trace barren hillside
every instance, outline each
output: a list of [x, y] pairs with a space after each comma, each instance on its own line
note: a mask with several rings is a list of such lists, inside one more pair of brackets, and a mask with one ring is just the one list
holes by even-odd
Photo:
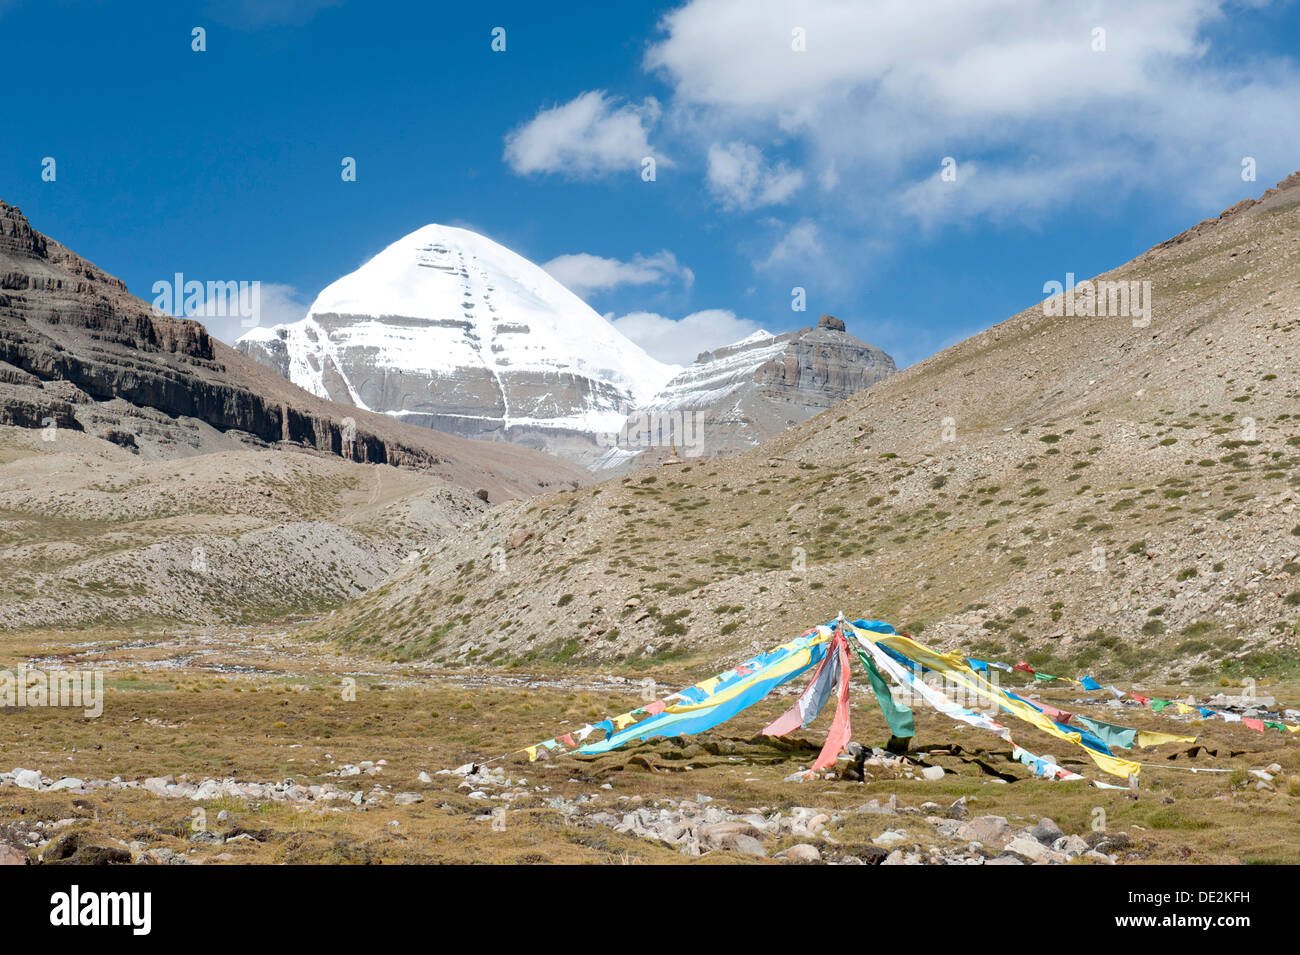
[[43, 443], [40, 430], [0, 427], [0, 632], [32, 628], [122, 624], [167, 625], [183, 622], [249, 621], [323, 612], [376, 586], [414, 552], [437, 547], [441, 538], [489, 508], [472, 491], [416, 469], [348, 462], [334, 456], [304, 451], [242, 449], [187, 456], [176, 460], [145, 460], [110, 442], [77, 432], [61, 431], [56, 442]]

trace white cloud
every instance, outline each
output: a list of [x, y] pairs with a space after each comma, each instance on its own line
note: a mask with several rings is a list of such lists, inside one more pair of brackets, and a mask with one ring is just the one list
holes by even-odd
[[504, 159], [517, 174], [555, 173], [571, 178], [591, 178], [619, 171], [634, 171], [639, 175], [643, 158], [653, 156], [661, 166], [670, 162], [651, 148], [648, 138], [649, 131], [658, 121], [661, 110], [658, 101], [649, 96], [641, 105], [619, 104], [602, 90], [593, 90], [581, 94], [567, 103], [540, 110], [535, 117], [506, 136]]
[[750, 209], [760, 206], [784, 202], [803, 185], [803, 174], [782, 162], [774, 166], [767, 164], [761, 151], [753, 145], [740, 141], [733, 141], [724, 146], [714, 143], [708, 150], [708, 182], [711, 190], [727, 208]]
[[270, 326], [298, 321], [306, 316], [311, 302], [302, 298], [297, 289], [290, 285], [264, 282], [261, 286], [261, 305], [260, 324]]
[[652, 312], [634, 312], [617, 318], [607, 316], [618, 330], [659, 361], [679, 365], [690, 364], [703, 351], [715, 349], [744, 339], [759, 329], [758, 325], [750, 319], [737, 317], [733, 311], [722, 309], [709, 309], [696, 312], [676, 320]]
[[196, 308], [187, 311], [186, 316], [203, 323], [211, 335], [229, 344], [250, 330], [253, 325], [244, 325], [245, 320], [262, 327], [295, 322], [305, 317], [310, 305], [293, 286], [281, 283], [259, 282], [259, 294], [253, 295], [251, 283], [239, 299], [218, 295], [207, 296]]
[[678, 277], [687, 289], [694, 283], [693, 271], [679, 264], [672, 252], [664, 250], [654, 255], [648, 256], [638, 254], [630, 262], [583, 253], [561, 255], [545, 263], [542, 267], [577, 295], [584, 297], [595, 292], [611, 290], [618, 286], [660, 284]]
[[810, 220], [804, 219], [792, 226], [779, 238], [765, 258], [756, 263], [756, 268], [762, 270], [795, 266], [810, 267], [825, 255], [825, 251], [818, 226]]
[[[1129, 94], [1146, 88], [1161, 58], [1197, 58], [1204, 50], [1196, 31], [1219, 13], [1223, 0], [1188, 0], [1174, 5], [1160, 0], [1132, 0], [1101, 12], [1096, 4], [1063, 0], [938, 0], [919, 5], [910, 0], [814, 0], [693, 0], [665, 17], [661, 25], [667, 36], [647, 52], [646, 66], [665, 72], [685, 101], [769, 113], [778, 110], [794, 121], [813, 118], [816, 109], [832, 99], [877, 85], [880, 97], [914, 102], [921, 112], [1028, 114], [1072, 100], [1093, 100], [1100, 94]], [[806, 30], [807, 52], [792, 51], [789, 32], [796, 26]], [[1107, 52], [1092, 51], [1092, 29], [1106, 29]]]
[[1007, 164], [997, 165], [987, 170], [981, 162], [971, 161], [956, 165], [956, 179], [944, 180], [938, 168], [933, 175], [904, 189], [897, 200], [900, 209], [927, 230], [952, 222], [961, 222], [982, 216], [996, 222], [1014, 214], [1022, 223], [1050, 213], [1056, 200], [1092, 185], [1122, 180], [1128, 171], [1118, 162], [1075, 154], [1051, 165], [1035, 160], [1016, 167]]
[[[1019, 216], [1104, 193], [1119, 202], [1129, 190], [1145, 191], [1196, 207], [1247, 193], [1237, 175], [1242, 156], [1275, 157], [1267, 178], [1285, 176], [1300, 150], [1300, 124], [1280, 121], [1300, 98], [1300, 72], [1295, 61], [1259, 54], [1240, 67], [1230, 56], [1213, 56], [1206, 33], [1233, 11], [1233, 0], [1133, 0], [1104, 6], [1086, 0], [887, 0], [690, 0], [662, 18], [661, 39], [648, 49], [644, 64], [674, 88], [666, 125], [710, 156], [710, 185], [728, 197], [718, 141], [779, 139], [793, 143], [821, 177], [824, 227], [829, 220], [930, 225], [979, 216]], [[945, 154], [980, 170], [954, 189], [931, 178]], [[763, 196], [762, 184], [745, 190], [747, 163], [732, 162], [739, 206]], [[791, 50], [791, 30], [805, 31], [807, 52]], [[1093, 50], [1096, 29], [1105, 29], [1105, 51]]]

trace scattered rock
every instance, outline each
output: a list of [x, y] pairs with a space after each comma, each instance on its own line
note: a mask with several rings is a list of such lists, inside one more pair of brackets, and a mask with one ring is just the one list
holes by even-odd
[[1122, 832], [1110, 833], [1103, 832], [1099, 833], [1089, 833], [1085, 838], [1086, 843], [1094, 850], [1104, 854], [1110, 854], [1130, 847], [1131, 841], [1127, 833]]
[[896, 845], [901, 842], [906, 841], [907, 837], [905, 832], [901, 830], [887, 830], [872, 840], [874, 844], [883, 848], [889, 848]]
[[183, 855], [165, 847], [145, 850], [138, 861], [142, 864], [169, 865], [183, 865], [189, 863]]
[[815, 846], [807, 843], [803, 843], [791, 847], [777, 856], [790, 861], [800, 863], [819, 863], [822, 859], [821, 851]]
[[27, 865], [27, 858], [25, 853], [20, 847], [4, 842], [0, 842], [0, 866]]
[[860, 813], [880, 814], [891, 815], [896, 814], [898, 809], [896, 796], [891, 794], [888, 800], [882, 804], [874, 799], [859, 807], [856, 811]]
[[760, 834], [753, 826], [737, 819], [699, 827], [698, 832], [700, 839], [718, 847], [725, 846], [732, 837], [742, 835], [752, 838]]

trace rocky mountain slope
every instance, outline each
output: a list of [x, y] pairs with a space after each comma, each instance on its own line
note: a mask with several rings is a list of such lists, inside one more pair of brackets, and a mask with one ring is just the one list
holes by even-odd
[[1041, 303], [886, 380], [738, 457], [663, 467], [493, 510], [431, 555], [339, 613], [317, 632], [346, 640], [379, 641], [397, 654], [463, 663], [511, 659], [656, 661], [685, 653], [730, 661], [843, 611], [890, 620], [931, 642], [998, 658], [1024, 658], [1049, 672], [1141, 679], [1147, 675], [1261, 677], [1296, 666], [1300, 632], [1300, 174], [1101, 276], [1105, 281], [1150, 283], [1152, 310], [1146, 318], [1106, 304], [1100, 317]]
[[675, 369], [655, 361], [540, 267], [487, 238], [467, 230], [431, 224], [394, 242], [356, 271], [325, 287], [300, 323], [252, 330], [236, 343], [240, 349], [318, 396], [393, 416], [407, 422], [470, 437], [499, 439], [560, 453], [584, 462], [595, 455], [595, 435], [617, 430], [625, 409], [647, 399]]
[[152, 460], [241, 447], [296, 446], [357, 461], [420, 467], [461, 486], [486, 489], [497, 498], [526, 494], [556, 483], [579, 479], [579, 470], [520, 448], [466, 441], [333, 403], [309, 394], [215, 339], [198, 322], [161, 315], [127, 292], [125, 284], [33, 229], [19, 210], [0, 201], [0, 425], [88, 432]]
[[643, 466], [671, 455], [673, 446], [685, 457], [715, 457], [744, 451], [883, 379], [897, 370], [891, 356], [847, 332], [843, 320], [822, 314], [816, 327], [774, 335], [762, 330], [738, 343], [701, 354], [629, 418], [617, 442], [594, 467]]

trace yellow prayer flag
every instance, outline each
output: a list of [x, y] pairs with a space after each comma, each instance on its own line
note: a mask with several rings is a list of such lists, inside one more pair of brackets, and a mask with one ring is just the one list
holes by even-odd
[[715, 676], [696, 684], [695, 688], [700, 690], [707, 696], [712, 694], [717, 685], [721, 682], [719, 677]]

